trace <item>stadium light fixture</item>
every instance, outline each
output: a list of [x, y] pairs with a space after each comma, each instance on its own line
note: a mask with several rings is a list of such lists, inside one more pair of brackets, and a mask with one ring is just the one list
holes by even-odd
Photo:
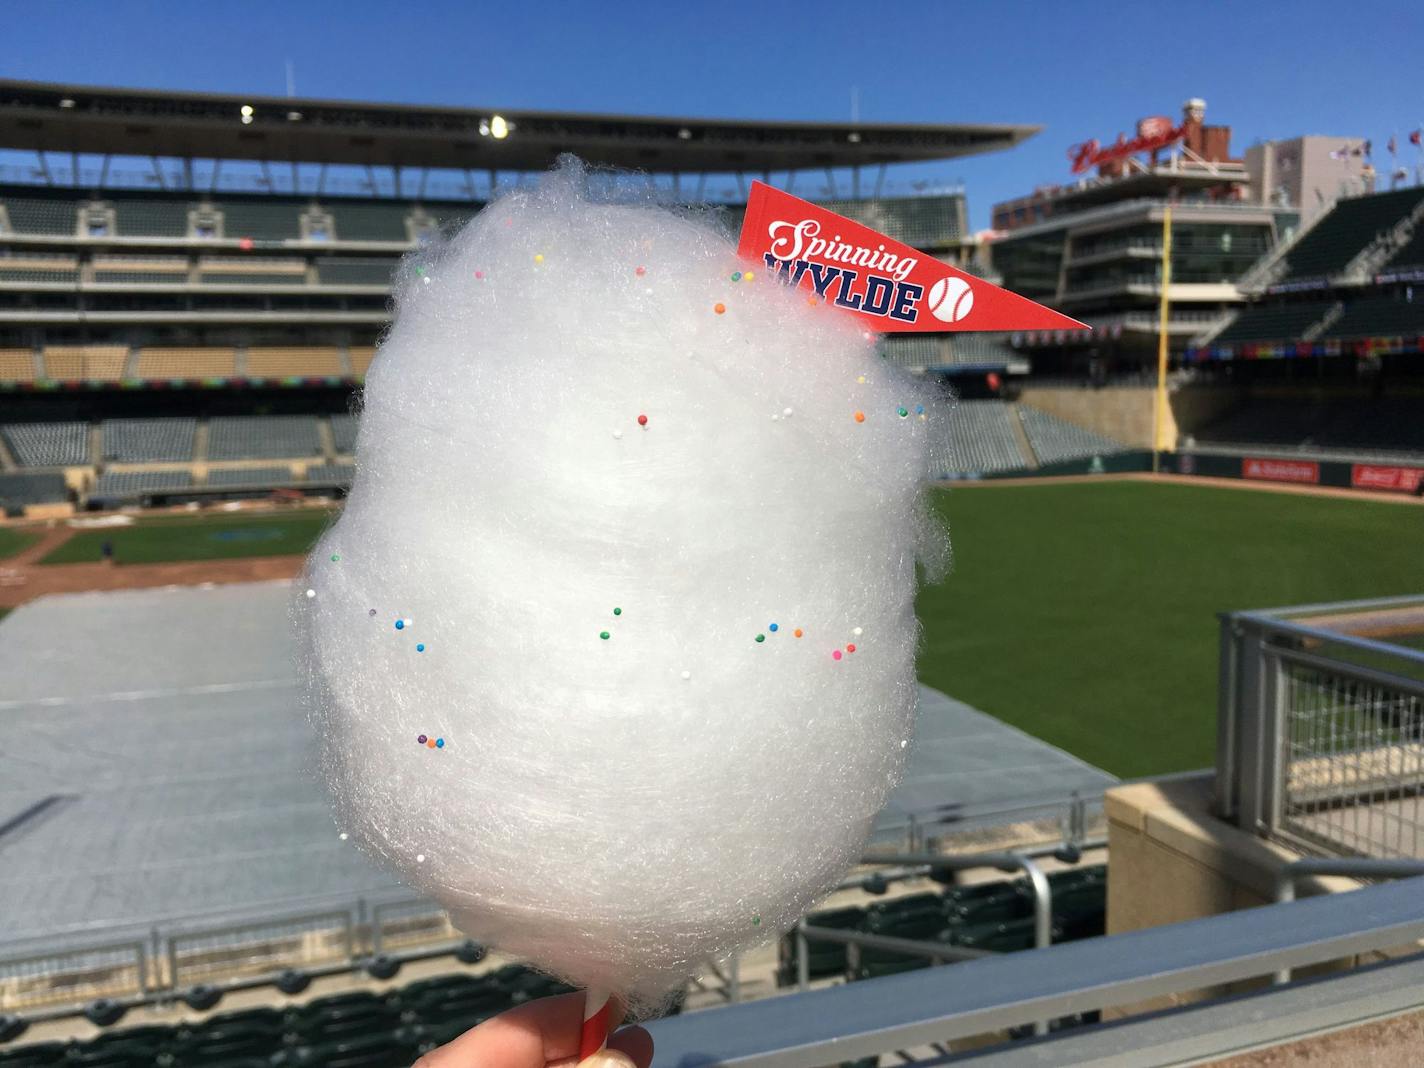
[[482, 136], [490, 136], [490, 123], [486, 120], [481, 120], [478, 126], [478, 133]]
[[687, 127], [683, 127], [678, 130], [677, 135], [680, 140], [690, 140], [693, 135], [691, 130]]
[[489, 125], [490, 129], [490, 134], [496, 139], [503, 139], [507, 137], [510, 131], [511, 127], [503, 117], [497, 114], [491, 118]]
[[63, 98], [58, 102], [58, 106], [62, 109], [73, 109], [76, 105], [76, 101], [72, 98]]
[[302, 120], [303, 116], [301, 112], [293, 110], [287, 113], [287, 120], [291, 122], [298, 122]]
[[853, 131], [847, 134], [847, 140], [849, 143], [856, 144], [861, 142], [861, 133]]
[[252, 124], [254, 116], [254, 108], [250, 105], [242, 105], [240, 112], [241, 122], [244, 124]]

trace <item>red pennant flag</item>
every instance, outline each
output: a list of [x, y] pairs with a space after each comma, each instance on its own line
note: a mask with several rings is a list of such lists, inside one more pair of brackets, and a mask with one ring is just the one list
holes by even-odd
[[869, 329], [881, 332], [1013, 331], [1018, 330], [1089, 330], [1084, 324], [933, 258], [870, 228], [757, 181], [752, 184], [737, 252], [744, 258], [761, 262], [774, 280], [811, 289], [830, 305], [855, 314]]

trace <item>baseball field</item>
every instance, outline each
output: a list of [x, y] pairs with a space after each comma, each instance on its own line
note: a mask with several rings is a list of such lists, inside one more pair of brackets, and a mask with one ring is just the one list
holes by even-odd
[[[923, 681], [1123, 777], [1203, 767], [1213, 760], [1218, 611], [1420, 592], [1424, 587], [1424, 508], [1356, 496], [1313, 496], [1175, 482], [1101, 480], [1028, 484], [1000, 483], [935, 491], [935, 505], [949, 522], [955, 563], [947, 579], [922, 591], [917, 605], [924, 630], [919, 672]], [[39, 557], [29, 567], [37, 579], [93, 575], [93, 589], [201, 580], [237, 581], [295, 573], [302, 554], [332, 519], [324, 510], [155, 517], [124, 527], [46, 535], [47, 543], [29, 548], [36, 534], [0, 528], [0, 557]], [[99, 566], [105, 540], [113, 548], [115, 567]], [[91, 588], [79, 580], [48, 589]]]

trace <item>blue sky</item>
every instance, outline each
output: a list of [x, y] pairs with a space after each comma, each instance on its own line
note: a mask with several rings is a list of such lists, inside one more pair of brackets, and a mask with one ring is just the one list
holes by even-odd
[[1109, 140], [1144, 114], [1177, 114], [1182, 100], [1195, 95], [1208, 100], [1208, 121], [1232, 124], [1237, 151], [1257, 140], [1312, 133], [1373, 138], [1377, 165], [1385, 170], [1384, 142], [1424, 123], [1417, 57], [1424, 42], [1424, 4], [1301, 0], [1290, 3], [925, 3], [626, 3], [328, 2], [99, 0], [78, 2], [28, 0], [6, 19], [0, 66], [6, 77], [160, 88], [282, 94], [286, 60], [294, 62], [298, 95], [480, 106], [810, 120], [848, 118], [854, 86], [864, 121], [1041, 123], [1045, 132], [1011, 152], [935, 165], [929, 177], [966, 183], [974, 227], [986, 226], [991, 203], [1067, 177], [1066, 147], [1091, 137]]

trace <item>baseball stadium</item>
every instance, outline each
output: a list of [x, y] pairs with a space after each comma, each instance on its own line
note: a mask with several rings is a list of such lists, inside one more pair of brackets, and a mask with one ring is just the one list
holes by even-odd
[[778, 122], [422, 106], [0, 81], [0, 531], [0, 1066], [405, 1066], [502, 1011], [570, 988], [476, 940], [338, 835], [319, 783], [288, 632], [290, 586], [357, 478], [362, 386], [390, 324], [394, 288], [428, 246], [572, 153], [590, 164], [605, 197], [641, 196], [702, 213], [735, 237], [753, 179], [775, 186], [1084, 322], [1091, 332], [904, 333], [880, 340], [880, 357], [952, 398], [947, 451], [930, 496], [954, 541], [950, 575], [919, 592], [919, 714], [907, 773], [877, 821], [867, 854], [831, 897], [762, 949], [711, 961], [650, 1028], [656, 1066], [791, 1066], [1366, 1063], [1424, 1038], [1424, 777], [1424, 308], [1424, 186], [1379, 190], [1306, 137], [1232, 154], [1230, 126], [1207, 125], [1203, 100], [1140, 123], [1136, 141], [1077, 150], [1075, 179], [993, 206], [993, 230], [972, 234], [964, 187], [898, 181], [898, 167], [1007, 151], [1043, 133], [1030, 125]]

